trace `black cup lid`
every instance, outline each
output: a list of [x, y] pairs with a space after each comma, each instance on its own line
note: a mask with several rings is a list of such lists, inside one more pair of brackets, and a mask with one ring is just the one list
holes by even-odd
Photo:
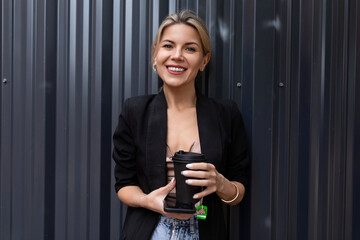
[[191, 152], [186, 152], [181, 150], [181, 151], [176, 152], [172, 158], [173, 161], [176, 162], [204, 162], [206, 159], [204, 154], [197, 153]]

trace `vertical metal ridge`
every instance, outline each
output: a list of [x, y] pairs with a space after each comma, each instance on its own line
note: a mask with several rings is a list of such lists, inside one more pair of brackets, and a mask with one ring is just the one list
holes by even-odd
[[312, 35], [313, 33], [311, 48], [311, 63], [312, 63], [310, 72], [311, 76], [310, 105], [310, 138], [309, 161], [309, 179], [312, 179], [312, 183], [309, 186], [309, 225], [309, 239], [318, 239], [319, 233], [321, 229], [321, 225], [319, 223], [319, 209], [321, 205], [319, 201], [319, 188], [320, 176], [319, 172], [320, 162], [320, 156], [318, 150], [320, 146], [321, 136], [321, 108], [321, 72], [322, 61], [321, 56], [322, 30], [321, 32], [322, 22], [322, 1], [314, 1], [312, 5]]
[[132, 94], [132, 56], [132, 24], [133, 15], [132, 6], [133, 1], [131, 1], [127, 0], [126, 2], [125, 0], [125, 35], [124, 33], [125, 40], [124, 51], [125, 49], [124, 56], [125, 60], [124, 65], [124, 97], [127, 98]]
[[[41, 31], [39, 31], [39, 38], [42, 38], [42, 41], [36, 41], [39, 45], [36, 47], [44, 46], [43, 53], [40, 51], [35, 51], [45, 55], [39, 56], [38, 63], [35, 65], [45, 69], [40, 69], [44, 78], [42, 83], [44, 94], [45, 101], [39, 99], [36, 105], [39, 106], [43, 105], [44, 110], [43, 117], [45, 122], [44, 133], [44, 137], [42, 137], [43, 145], [44, 158], [43, 162], [39, 162], [39, 166], [35, 166], [35, 168], [41, 170], [42, 174], [45, 174], [38, 179], [45, 179], [43, 189], [45, 195], [42, 200], [37, 201], [44, 209], [42, 214], [44, 215], [43, 230], [35, 230], [36, 235], [35, 238], [41, 238], [42, 235], [46, 239], [54, 239], [55, 235], [55, 187], [54, 189], [56, 170], [55, 166], [56, 162], [56, 142], [54, 137], [56, 134], [56, 107], [57, 93], [56, 95], [57, 86], [56, 82], [57, 76], [57, 56], [56, 52], [57, 46], [57, 4], [46, 4], [49, 2], [43, 1], [38, 1], [37, 10], [41, 10], [43, 17], [36, 26], [41, 26]], [[40, 219], [42, 215], [38, 214], [37, 218]], [[43, 66], [42, 62], [45, 62], [45, 66]], [[38, 150], [39, 152], [39, 148], [34, 148]]]
[[[102, 74], [101, 110], [98, 114], [101, 114], [101, 154], [100, 159], [106, 159], [111, 160], [112, 140], [112, 110], [112, 89], [112, 67], [113, 26], [113, 14], [106, 14], [113, 11], [113, 1], [103, 2], [102, 17], [102, 46], [101, 44], [102, 52], [102, 64], [101, 68]], [[100, 234], [101, 238], [110, 239], [110, 220], [111, 204], [110, 197], [112, 192], [110, 186], [112, 177], [111, 172], [111, 161], [101, 161], [100, 168], [101, 166], [100, 179], [100, 220]], [[102, 187], [107, 186], [109, 187]]]
[[[355, 3], [354, 10], [355, 8], [355, 14], [354, 14], [351, 22], [355, 24], [355, 35], [353, 39], [356, 45], [354, 48], [355, 58], [353, 63], [354, 65], [354, 81], [355, 85], [354, 92], [355, 93], [354, 100], [355, 109], [354, 114], [354, 123], [356, 123], [353, 130], [354, 132], [354, 136], [353, 140], [354, 142], [354, 146], [359, 146], [360, 140], [360, 82], [360, 5], [359, 1], [352, 1], [352, 3]], [[353, 171], [353, 180], [352, 199], [353, 203], [360, 203], [360, 190], [359, 192], [358, 187], [360, 180], [360, 173], [359, 175], [360, 167], [360, 161], [355, 161], [360, 158], [360, 147], [354, 147], [353, 152], [353, 158], [354, 162], [352, 173]], [[353, 240], [360, 238], [360, 228], [356, 227], [360, 221], [360, 204], [353, 204], [351, 211], [352, 216], [347, 223], [351, 222], [352, 229], [351, 230]]]
[[356, 199], [360, 192], [355, 190], [360, 182], [355, 174], [356, 170], [360, 170], [359, 164], [357, 163], [356, 159], [360, 159], [356, 154], [358, 147], [356, 147], [356, 141], [360, 138], [356, 139], [360, 132], [358, 122], [356, 118], [356, 113], [359, 112], [359, 100], [357, 103], [358, 91], [357, 93], [359, 75], [357, 75], [357, 71], [359, 63], [359, 47], [360, 49], [359, 38], [360, 34], [359, 21], [360, 9], [358, 1], [348, 0], [347, 5], [349, 14], [348, 23], [348, 43], [347, 52], [348, 56], [347, 63], [348, 61], [347, 76], [348, 81], [347, 90], [347, 124], [346, 122], [347, 130], [347, 138], [346, 140], [347, 144], [345, 152], [346, 156], [346, 175], [345, 184], [346, 188], [345, 193], [345, 206], [344, 213], [345, 217], [344, 226], [344, 239], [356, 239], [360, 237], [359, 230], [355, 226], [359, 221], [359, 217], [360, 213]]
[[67, 80], [69, 75], [68, 63], [67, 65], [69, 54], [69, 34], [68, 30], [69, 22], [69, 1], [58, 1], [58, 7], [57, 11], [58, 15], [57, 28], [57, 57], [56, 100], [56, 150], [55, 169], [56, 169], [55, 184], [55, 239], [69, 239], [67, 221], [69, 213], [68, 208], [67, 197], [68, 175], [67, 177], [68, 161], [68, 141], [67, 143], [69, 129], [68, 124], [68, 82]]
[[[360, 148], [358, 147], [360, 142], [360, 93], [360, 38], [360, 5], [359, 1], [350, 1], [350, 9], [352, 13], [350, 16], [352, 26], [354, 31], [349, 32], [354, 34], [350, 37], [351, 41], [355, 46], [349, 48], [353, 50], [354, 57], [352, 59], [350, 66], [353, 65], [352, 71], [351, 78], [354, 84], [353, 91], [354, 95], [350, 95], [355, 108], [353, 114], [353, 122], [354, 126], [352, 139], [353, 143], [352, 156], [353, 163], [352, 170], [352, 188], [351, 193], [352, 201], [353, 205], [347, 210], [351, 216], [347, 215], [346, 222], [346, 227], [345, 231], [349, 236], [351, 233], [352, 239], [356, 239], [360, 238], [360, 228], [356, 227], [360, 221], [360, 208], [359, 204], [354, 204], [360, 202], [360, 190], [359, 192], [358, 187], [360, 180], [360, 162], [355, 160], [360, 159]], [[351, 229], [348, 228], [351, 226]], [[346, 231], [350, 231], [349, 233]], [[346, 195], [349, 196], [350, 194]]]
[[[33, 46], [34, 42], [34, 6], [32, 1], [27, 1], [24, 7], [26, 10], [26, 19], [24, 23], [26, 31], [25, 37], [26, 41], [24, 44], [24, 55], [25, 63], [23, 67], [25, 73], [25, 77], [24, 109], [24, 118], [28, 121], [24, 125], [29, 125], [25, 128], [24, 135], [24, 139], [33, 139], [34, 133], [34, 115], [36, 114], [35, 110], [34, 99], [35, 80], [33, 77], [34, 55], [34, 50]], [[25, 209], [23, 213], [24, 222], [31, 222], [31, 224], [25, 224], [23, 232], [24, 236], [31, 236], [35, 237], [33, 233], [33, 229], [38, 229], [39, 224], [31, 220], [36, 210], [40, 211], [42, 209], [36, 209], [34, 205], [35, 194], [34, 193], [35, 187], [33, 183], [35, 179], [34, 172], [34, 161], [35, 163], [34, 155], [32, 151], [34, 141], [29, 142], [24, 142], [23, 152], [24, 150], [24, 157], [27, 161], [24, 162], [24, 169], [27, 169], [24, 173], [24, 195], [28, 197], [28, 201], [23, 203]], [[43, 184], [39, 184], [41, 188]]]
[[89, 183], [90, 179], [90, 169], [89, 162], [90, 156], [89, 152], [90, 146], [90, 115], [91, 83], [90, 85], [91, 67], [91, 63], [90, 59], [91, 55], [91, 11], [91, 4], [89, 0], [83, 0], [83, 15], [82, 50], [82, 60], [83, 58], [81, 69], [82, 72], [81, 77], [82, 77], [81, 116], [82, 121], [81, 128], [81, 137], [83, 140], [81, 144], [81, 187], [81, 213], [82, 219], [81, 217], [82, 226], [81, 230], [80, 239], [89, 239], [90, 230], [89, 227], [89, 223], [90, 201], [88, 195], [91, 187]]

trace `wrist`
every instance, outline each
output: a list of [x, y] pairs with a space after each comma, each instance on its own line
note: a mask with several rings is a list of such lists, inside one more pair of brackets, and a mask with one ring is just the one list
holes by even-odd
[[229, 182], [222, 174], [218, 173], [218, 181], [219, 183], [217, 187], [217, 194], [224, 194], [224, 193], [226, 189], [227, 181], [229, 184]]
[[234, 188], [235, 186], [235, 195], [232, 199], [228, 200], [226, 200], [222, 198], [220, 199], [225, 203], [230, 204], [234, 202], [235, 202], [238, 197], [240, 193], [240, 191], [238, 187], [235, 183], [231, 182], [230, 182], [233, 186]]

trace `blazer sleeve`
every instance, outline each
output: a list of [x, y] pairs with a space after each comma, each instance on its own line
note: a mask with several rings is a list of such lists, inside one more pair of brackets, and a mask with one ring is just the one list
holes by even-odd
[[130, 113], [129, 100], [126, 100], [119, 118], [118, 124], [113, 136], [113, 142], [114, 146], [113, 153], [113, 159], [115, 162], [115, 167], [114, 171], [115, 179], [115, 191], [117, 192], [123, 187], [133, 185], [138, 185], [136, 170], [136, 145], [135, 145], [133, 132], [131, 130], [131, 118]]
[[246, 171], [249, 164], [249, 159], [248, 146], [246, 138], [246, 134], [243, 119], [239, 110], [235, 102], [232, 102], [231, 107], [231, 139], [230, 150], [229, 161], [226, 167], [228, 179], [232, 181], [236, 181], [240, 182], [245, 185], [247, 185], [247, 173]]

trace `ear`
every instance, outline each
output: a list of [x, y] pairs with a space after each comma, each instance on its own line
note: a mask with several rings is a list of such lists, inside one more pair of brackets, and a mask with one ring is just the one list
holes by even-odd
[[155, 73], [157, 72], [156, 59], [155, 57], [152, 64], [152, 68]]
[[201, 67], [200, 68], [201, 71], [203, 71], [205, 67], [208, 63], [210, 60], [211, 54], [209, 53], [207, 53], [203, 58]]

